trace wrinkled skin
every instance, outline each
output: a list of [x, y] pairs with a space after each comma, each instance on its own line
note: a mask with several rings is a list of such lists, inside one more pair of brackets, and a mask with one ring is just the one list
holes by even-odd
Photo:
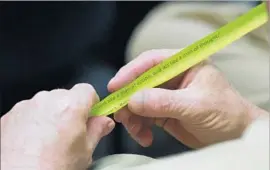
[[[165, 83], [158, 88], [146, 89], [135, 94], [130, 100], [127, 107], [125, 107], [115, 114], [115, 120], [122, 123], [126, 128], [132, 137], [140, 144], [146, 147], [152, 144], [153, 138], [151, 128], [154, 124], [161, 127], [177, 139], [188, 146], [194, 148], [198, 148], [223, 141], [234, 139], [240, 137], [247, 126], [261, 113], [253, 110], [259, 110], [243, 98], [234, 90], [219, 71], [207, 61], [195, 66], [184, 73]], [[153, 50], [144, 53], [120, 69], [113, 79], [109, 82], [108, 89], [114, 91], [129, 83], [141, 74], [159, 63], [179, 50]]]
[[51, 91], [43, 91], [36, 94], [32, 99], [23, 101], [17, 104], [6, 114], [1, 119], [1, 169], [6, 169], [11, 170], [19, 168], [21, 170], [28, 169], [39, 170], [43, 169], [58, 170], [85, 170], [92, 161], [92, 154], [97, 144], [101, 138], [112, 130], [114, 126], [114, 122], [109, 117], [98, 117], [88, 118], [88, 114], [91, 106], [99, 100], [93, 87], [87, 84], [78, 84], [70, 90], [59, 89]]

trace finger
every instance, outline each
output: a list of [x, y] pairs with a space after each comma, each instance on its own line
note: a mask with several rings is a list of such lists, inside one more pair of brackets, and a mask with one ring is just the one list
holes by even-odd
[[130, 134], [131, 134], [135, 135], [139, 133], [143, 127], [143, 118], [139, 116], [135, 115], [131, 115], [128, 120], [127, 124], [125, 126]]
[[166, 123], [164, 123], [163, 128], [163, 129], [178, 140], [192, 148], [197, 148], [195, 147], [201, 146], [201, 142], [199, 141], [198, 140], [193, 134], [189, 132], [180, 124], [179, 120], [173, 119], [167, 119]]
[[10, 116], [10, 113], [9, 112], [5, 114], [1, 117], [1, 123], [0, 121], [1, 128], [4, 127], [4, 126], [8, 120]]
[[121, 68], [111, 81], [109, 82], [108, 87], [109, 91], [113, 91], [117, 90], [135, 79], [140, 75], [151, 68], [158, 64], [165, 59], [169, 57], [179, 51], [180, 50], [152, 50], [143, 53], [137, 58]]
[[21, 113], [23, 109], [24, 110], [27, 109], [30, 104], [30, 100], [23, 100], [19, 102], [14, 105], [9, 112], [9, 113], [16, 112], [16, 110], [19, 110]]
[[117, 112], [114, 117], [117, 122], [122, 123], [132, 138], [136, 141], [141, 145], [145, 147], [149, 146], [152, 142], [152, 138], [151, 127], [153, 125], [153, 121], [150, 121], [149, 119], [138, 116], [133, 114], [129, 111], [127, 107], [125, 107]]
[[143, 123], [143, 118], [141, 116], [135, 115], [130, 112], [127, 107], [125, 107], [117, 112], [114, 117], [116, 121], [123, 124], [126, 129], [130, 134], [135, 135], [142, 129]]
[[131, 135], [132, 136], [136, 136], [136, 134], [138, 134], [142, 127], [142, 118], [139, 116], [133, 114], [129, 111], [127, 107], [124, 107], [124, 108], [120, 110], [115, 114], [114, 119], [118, 122], [123, 124], [126, 129]]
[[145, 147], [151, 146], [151, 145], [153, 141], [153, 134], [151, 128], [143, 126], [141, 130], [136, 134], [130, 133], [131, 137], [138, 143], [142, 146]]
[[128, 132], [131, 137], [139, 144], [144, 147], [147, 147], [151, 145], [153, 140], [153, 135], [151, 129], [152, 124], [150, 125], [147, 120], [143, 120], [146, 118], [142, 118], [138, 116], [134, 115], [133, 115], [128, 118], [130, 118], [128, 122], [129, 123], [123, 123], [123, 125]]
[[127, 124], [127, 123], [129, 119], [129, 118], [132, 114], [128, 109], [126, 105], [125, 107], [124, 107], [115, 113], [114, 116], [115, 121], [119, 123]]
[[[51, 106], [52, 98], [51, 99], [52, 95], [51, 97], [52, 93], [48, 91], [43, 90], [45, 91], [41, 91], [35, 94], [31, 100], [33, 103], [34, 105], [35, 103], [36, 108], [39, 107], [43, 109], [44, 109], [44, 107], [48, 109], [46, 110], [50, 110], [46, 107], [49, 105], [50, 105], [50, 108], [53, 108], [53, 106]], [[52, 97], [55, 99], [55, 96]]]
[[[43, 103], [45, 100], [50, 103], [50, 102], [54, 102], [57, 101], [57, 102], [61, 104], [62, 103], [69, 104], [71, 101], [72, 97], [70, 95], [69, 91], [66, 89], [55, 89], [47, 93], [45, 92], [47, 91], [42, 92], [39, 94], [37, 94], [35, 98], [37, 98], [39, 101], [39, 103]], [[54, 99], [55, 101], [53, 101]]]
[[92, 117], [88, 119], [87, 124], [87, 134], [88, 144], [88, 148], [91, 153], [92, 154], [97, 145], [101, 139], [103, 137], [109, 134], [113, 129], [115, 125], [114, 121], [108, 117], [102, 116], [98, 117]]
[[75, 85], [70, 91], [74, 102], [75, 101], [73, 106], [78, 113], [79, 114], [80, 114], [86, 121], [89, 116], [89, 112], [92, 105], [99, 101], [99, 98], [96, 92], [93, 87], [89, 84], [87, 84], [81, 83], [83, 84], [79, 84]]
[[159, 127], [164, 128], [169, 119], [170, 118], [155, 118], [155, 123], [154, 121], [155, 125], [157, 125]]
[[146, 147], [150, 146], [151, 145], [153, 140], [152, 127], [154, 123], [153, 119], [145, 118], [137, 115], [133, 115], [130, 117], [128, 130], [131, 135], [135, 141], [137, 141], [141, 146]]
[[200, 93], [195, 90], [184, 89], [182, 90], [170, 90], [155, 88], [151, 89], [145, 90], [139, 92], [132, 96], [128, 104], [128, 107], [132, 113], [142, 116], [149, 117], [166, 118], [164, 117], [172, 118], [176, 118], [178, 119], [195, 110], [199, 107], [201, 107], [200, 101], [201, 97]]
[[33, 96], [33, 100], [38, 100], [38, 101], [42, 100], [47, 99], [47, 98], [49, 95], [50, 94], [49, 91], [44, 91], [46, 90], [42, 91], [41, 91], [37, 93]]

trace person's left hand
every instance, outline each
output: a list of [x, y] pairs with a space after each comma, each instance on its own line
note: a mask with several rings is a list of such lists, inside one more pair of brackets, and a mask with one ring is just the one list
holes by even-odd
[[[130, 99], [125, 107], [116, 112], [114, 117], [117, 122], [122, 123], [132, 137], [142, 146], [147, 147], [151, 145], [154, 139], [153, 135], [152, 126], [156, 125], [160, 127], [184, 144], [192, 148], [200, 148], [217, 143], [235, 139], [241, 137], [246, 128], [260, 115], [267, 113], [254, 105], [244, 98], [232, 87], [219, 70], [208, 61], [205, 61], [192, 67], [183, 73], [164, 83], [157, 88], [144, 89], [135, 93]], [[128, 84], [145, 72], [177, 52], [179, 50], [163, 49], [161, 50], [151, 50], [143, 53], [135, 59], [123, 67], [118, 72], [108, 85], [108, 89], [113, 92]]]
[[28, 170], [32, 169], [39, 170], [86, 170], [92, 160], [92, 154], [96, 146], [101, 138], [112, 130], [114, 126], [114, 122], [109, 117], [96, 117], [88, 118], [88, 114], [91, 106], [99, 100], [93, 87], [87, 84], [78, 84], [70, 90], [59, 89], [48, 92], [48, 91], [39, 92], [31, 99], [20, 102], [13, 107], [8, 113], [1, 118], [1, 169], [9, 170], [13, 169]]

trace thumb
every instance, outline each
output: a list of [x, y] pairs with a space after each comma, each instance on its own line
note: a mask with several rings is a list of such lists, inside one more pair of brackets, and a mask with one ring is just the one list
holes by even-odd
[[163, 118], [161, 117], [174, 118], [179, 118], [179, 116], [183, 115], [191, 111], [190, 109], [195, 109], [195, 105], [197, 108], [199, 103], [198, 101], [199, 93], [195, 93], [195, 91], [187, 88], [182, 90], [171, 90], [156, 88], [152, 88], [154, 89], [149, 89], [141, 91], [132, 96], [128, 104], [128, 106], [129, 110], [135, 114], [146, 117], [158, 117]]
[[87, 131], [88, 145], [91, 152], [92, 150], [92, 153], [101, 139], [103, 137], [111, 132], [115, 125], [114, 121], [111, 118], [103, 116], [99, 116], [101, 117], [92, 117], [88, 119], [87, 124]]

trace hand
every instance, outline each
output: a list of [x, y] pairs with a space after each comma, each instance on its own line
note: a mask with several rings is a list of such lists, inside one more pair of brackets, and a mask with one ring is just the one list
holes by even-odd
[[48, 170], [85, 170], [91, 162], [93, 152], [100, 139], [114, 128], [114, 123], [109, 117], [96, 117], [88, 118], [88, 114], [91, 106], [99, 100], [92, 86], [85, 84], [78, 84], [70, 90], [59, 89], [51, 91], [43, 91], [36, 94], [32, 99], [23, 101], [18, 103], [5, 115], [1, 119], [1, 169], [9, 170], [18, 168], [23, 169]]
[[[151, 126], [155, 125], [159, 126], [183, 143], [190, 147], [197, 148], [211, 144], [240, 137], [245, 128], [258, 116], [257, 112], [252, 112], [255, 108], [238, 94], [223, 77], [221, 73], [211, 64], [204, 62], [192, 68], [175, 78], [165, 83], [158, 88], [148, 89], [136, 93], [130, 100], [127, 107], [123, 108], [115, 114], [115, 120], [122, 123], [129, 132], [132, 137], [140, 144], [145, 147], [151, 145], [153, 138], [151, 130]], [[153, 50], [144, 53], [134, 60], [122, 68], [118, 72], [108, 85], [109, 91], [115, 91], [129, 83], [141, 74], [155, 65], [159, 63], [164, 59], [174, 54], [178, 50]]]

